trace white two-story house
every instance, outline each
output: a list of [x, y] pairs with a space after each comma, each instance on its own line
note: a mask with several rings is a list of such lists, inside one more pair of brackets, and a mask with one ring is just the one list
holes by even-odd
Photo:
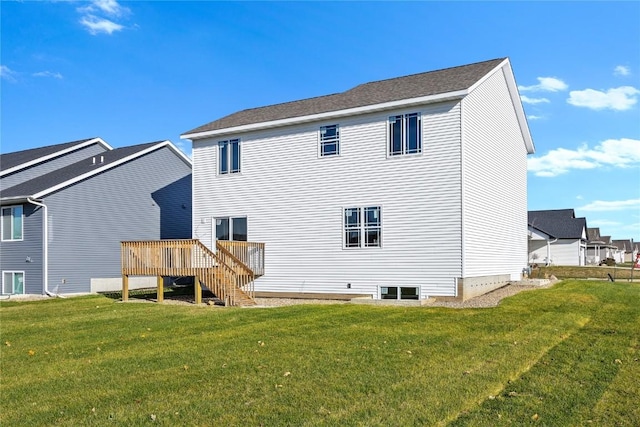
[[216, 239], [265, 242], [265, 274], [255, 281], [256, 294], [314, 296], [332, 294], [369, 296], [375, 299], [424, 299], [435, 296], [467, 299], [519, 279], [527, 263], [527, 155], [535, 151], [509, 60], [505, 58], [363, 84], [341, 93], [239, 111], [182, 134], [193, 143], [193, 237], [214, 250]]

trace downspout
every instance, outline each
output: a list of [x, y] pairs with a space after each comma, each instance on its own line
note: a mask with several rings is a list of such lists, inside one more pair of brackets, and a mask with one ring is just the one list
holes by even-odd
[[52, 294], [48, 289], [48, 211], [47, 206], [43, 203], [35, 200], [28, 196], [27, 201], [29, 203], [43, 208], [43, 268], [43, 293], [54, 298], [56, 295]]
[[550, 245], [558, 241], [558, 238], [556, 238], [552, 241], [548, 239], [547, 240], [547, 250], [546, 265], [544, 266], [550, 266], [551, 262], [551, 252]]

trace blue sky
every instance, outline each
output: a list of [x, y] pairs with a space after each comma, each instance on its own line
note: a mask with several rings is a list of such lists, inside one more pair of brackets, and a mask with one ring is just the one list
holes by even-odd
[[589, 227], [600, 227], [601, 234], [640, 241], [640, 18], [640, 2], [253, 2], [85, 1], [18, 2], [1, 1], [0, 69], [1, 101], [0, 149], [3, 153], [98, 136], [115, 147], [168, 139], [190, 154], [189, 142], [180, 139], [180, 134], [238, 110], [344, 91], [361, 83], [503, 57], [510, 57], [537, 151], [529, 160], [529, 209], [575, 208], [577, 216], [585, 216]]

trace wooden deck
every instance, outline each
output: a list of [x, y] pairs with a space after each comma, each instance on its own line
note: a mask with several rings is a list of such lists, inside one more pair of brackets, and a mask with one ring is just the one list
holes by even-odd
[[121, 259], [123, 282], [122, 299], [128, 301], [128, 276], [157, 276], [158, 302], [163, 301], [163, 277], [192, 276], [195, 280], [195, 303], [201, 303], [202, 288], [207, 288], [227, 305], [255, 305], [254, 279], [264, 274], [264, 243], [228, 241], [217, 241], [215, 254], [195, 238], [182, 240], [134, 241], [121, 242]]

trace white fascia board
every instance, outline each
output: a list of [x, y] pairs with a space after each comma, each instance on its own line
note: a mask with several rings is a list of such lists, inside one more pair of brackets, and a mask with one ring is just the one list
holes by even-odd
[[167, 140], [160, 144], [163, 144], [167, 146], [171, 149], [171, 150], [175, 152], [175, 154], [191, 167], [193, 166], [192, 161], [185, 153], [169, 140]]
[[102, 146], [108, 151], [114, 149], [108, 144], [100, 138], [94, 138], [75, 145], [62, 150], [57, 151], [53, 153], [16, 166], [15, 167], [0, 171], [0, 177], [29, 167], [49, 160], [60, 156], [68, 153], [97, 143]]
[[73, 178], [64, 182], [36, 193], [31, 197], [35, 199], [39, 199], [49, 194], [81, 181], [108, 170], [127, 162], [159, 149], [163, 147], [173, 145], [168, 141], [164, 141], [148, 148], [116, 161], [97, 168], [91, 171]]
[[530, 234], [535, 232], [535, 233], [543, 237], [544, 240], [548, 240], [554, 238], [553, 236], [536, 227], [532, 225], [528, 225], [530, 236], [533, 234]]
[[388, 102], [384, 103], [327, 112], [303, 116], [250, 124], [228, 128], [185, 134], [179, 135], [183, 139], [189, 139], [194, 140], [214, 136], [251, 131], [316, 121], [369, 113], [397, 108], [406, 107], [422, 104], [446, 101], [456, 99], [461, 99], [470, 92], [466, 89], [458, 91]]

